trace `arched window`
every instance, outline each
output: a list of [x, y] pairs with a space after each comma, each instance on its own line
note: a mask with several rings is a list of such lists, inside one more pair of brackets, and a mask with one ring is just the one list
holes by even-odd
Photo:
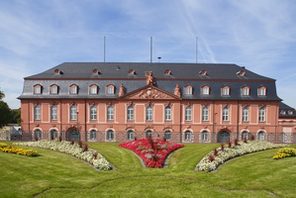
[[50, 94], [58, 94], [59, 90], [59, 89], [58, 85], [54, 84], [50, 86]]
[[50, 129], [50, 140], [54, 140], [57, 139], [58, 135], [58, 131], [56, 129], [52, 129], [51, 131]]
[[187, 85], [185, 88], [184, 94], [187, 95], [192, 95], [193, 91], [193, 89], [191, 85]]
[[201, 132], [201, 141], [202, 143], [206, 143], [209, 142], [209, 132], [205, 130]]
[[168, 107], [165, 107], [165, 121], [171, 121], [172, 119], [172, 110], [170, 106], [166, 106]]
[[189, 106], [185, 108], [185, 121], [191, 121], [192, 119], [192, 108], [193, 107]]
[[229, 121], [229, 107], [227, 106], [225, 106], [222, 111], [222, 121]]
[[187, 130], [186, 132], [185, 130], [184, 137], [184, 141], [189, 142], [191, 142], [193, 138], [193, 135], [191, 131]]
[[249, 96], [250, 94], [250, 88], [246, 86], [245, 86], [241, 88], [241, 96]]
[[107, 120], [110, 121], [114, 120], [114, 110], [113, 106], [108, 106], [107, 111]]
[[224, 86], [226, 87], [221, 88], [221, 95], [224, 96], [229, 96], [230, 94], [230, 88], [228, 86]]
[[76, 84], [72, 84], [69, 88], [69, 93], [74, 95], [78, 94], [78, 86]]
[[242, 122], [248, 122], [249, 120], [249, 108], [250, 107], [247, 106], [243, 107], [242, 112]]
[[201, 89], [201, 95], [209, 95], [210, 93], [210, 87], [208, 86], [202, 86]]
[[134, 110], [133, 106], [128, 106], [127, 111], [127, 120], [130, 121], [134, 120]]
[[97, 95], [98, 93], [98, 86], [94, 84], [90, 86], [89, 89], [89, 94], [92, 95]]
[[265, 115], [266, 115], [265, 111], [265, 107], [263, 106], [259, 108], [259, 122], [265, 122], [265, 118], [266, 120]]
[[146, 121], [152, 121], [153, 119], [153, 110], [151, 105], [150, 105], [146, 107]]
[[73, 121], [77, 120], [77, 106], [78, 105], [74, 104], [70, 106], [70, 120]]
[[40, 129], [35, 129], [33, 133], [34, 139], [34, 140], [39, 141], [37, 140], [41, 140], [42, 136], [42, 133]]
[[147, 130], [145, 133], [145, 137], [147, 138], [151, 138], [152, 136], [152, 131], [151, 130]]
[[105, 94], [110, 95], [114, 95], [115, 93], [115, 86], [111, 84], [112, 85], [108, 85], [107, 88], [107, 93]]
[[170, 130], [166, 130], [164, 134], [164, 138], [167, 140], [170, 140], [172, 138], [172, 134]]
[[97, 109], [96, 105], [91, 105], [90, 108], [90, 120], [97, 120]]
[[130, 140], [134, 140], [135, 139], [135, 135], [133, 130], [128, 130], [127, 133], [127, 139]]
[[266, 96], [266, 87], [262, 86], [258, 88], [257, 91], [257, 95], [260, 96]]
[[42, 105], [38, 104], [34, 106], [34, 120], [36, 121], [40, 121], [41, 119], [41, 106]]
[[208, 106], [204, 105], [202, 107], [202, 121], [208, 121], [209, 119], [209, 113]]
[[261, 141], [267, 140], [266, 139], [266, 135], [264, 131], [259, 131], [257, 135], [257, 139]]
[[52, 121], [56, 121], [57, 119], [57, 114], [58, 116], [57, 109], [57, 105], [52, 105], [50, 108], [50, 117]]
[[109, 141], [114, 141], [115, 137], [114, 132], [113, 130], [108, 130], [106, 134], [106, 140]]
[[241, 134], [241, 139], [244, 140], [248, 140], [249, 138], [249, 132], [247, 131], [243, 131]]
[[92, 129], [89, 133], [89, 140], [93, 141], [96, 140], [97, 132], [95, 129]]
[[35, 85], [34, 84], [33, 90], [34, 94], [42, 94], [42, 89], [43, 87], [39, 84]]

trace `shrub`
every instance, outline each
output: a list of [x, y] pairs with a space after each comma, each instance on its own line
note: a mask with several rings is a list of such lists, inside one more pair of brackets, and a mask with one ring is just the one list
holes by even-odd
[[224, 151], [224, 144], [221, 144], [221, 149], [220, 147], [221, 151]]
[[230, 142], [228, 142], [228, 148], [231, 148], [232, 147], [232, 143]]
[[296, 155], [296, 148], [283, 148], [279, 149], [275, 155], [274, 154], [273, 159], [277, 159], [275, 160], [282, 159], [288, 157], [295, 157]]

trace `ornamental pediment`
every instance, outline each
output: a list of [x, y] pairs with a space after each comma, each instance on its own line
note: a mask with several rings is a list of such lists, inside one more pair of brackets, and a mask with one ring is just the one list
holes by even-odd
[[138, 90], [137, 90], [126, 95], [125, 99], [165, 99], [167, 100], [178, 99], [178, 97], [172, 94], [155, 87], [151, 86], [149, 86], [142, 89]]

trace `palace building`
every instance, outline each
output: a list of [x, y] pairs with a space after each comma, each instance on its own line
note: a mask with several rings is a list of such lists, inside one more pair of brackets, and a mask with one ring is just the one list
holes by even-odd
[[24, 78], [24, 85], [23, 92], [20, 97], [23, 140], [55, 139], [108, 142], [120, 142], [149, 136], [164, 138], [173, 142], [193, 143], [229, 142], [235, 139], [255, 139], [276, 142], [296, 143], [296, 113], [294, 109], [282, 103], [281, 99], [277, 96], [275, 80], [255, 73], [243, 67], [233, 64], [195, 64], [173, 63], [126, 63], [68, 62], [59, 65], [41, 73]]

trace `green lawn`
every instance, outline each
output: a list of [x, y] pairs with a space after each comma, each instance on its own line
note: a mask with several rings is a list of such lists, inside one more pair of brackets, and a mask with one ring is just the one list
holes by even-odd
[[169, 160], [169, 167], [164, 169], [152, 169], [144, 168], [139, 160], [131, 151], [120, 148], [117, 144], [103, 143], [90, 143], [91, 147], [98, 150], [115, 166], [115, 170], [107, 172], [99, 172], [87, 164], [71, 156], [48, 150], [36, 149], [42, 156], [33, 158], [0, 152], [0, 197], [87, 197], [261, 197], [296, 197], [296, 158], [288, 158], [276, 161], [271, 158], [276, 150], [271, 150], [252, 154], [229, 161], [215, 172], [207, 173], [195, 172], [194, 168], [196, 164], [204, 155], [218, 145], [212, 144], [189, 144], [174, 153]]

